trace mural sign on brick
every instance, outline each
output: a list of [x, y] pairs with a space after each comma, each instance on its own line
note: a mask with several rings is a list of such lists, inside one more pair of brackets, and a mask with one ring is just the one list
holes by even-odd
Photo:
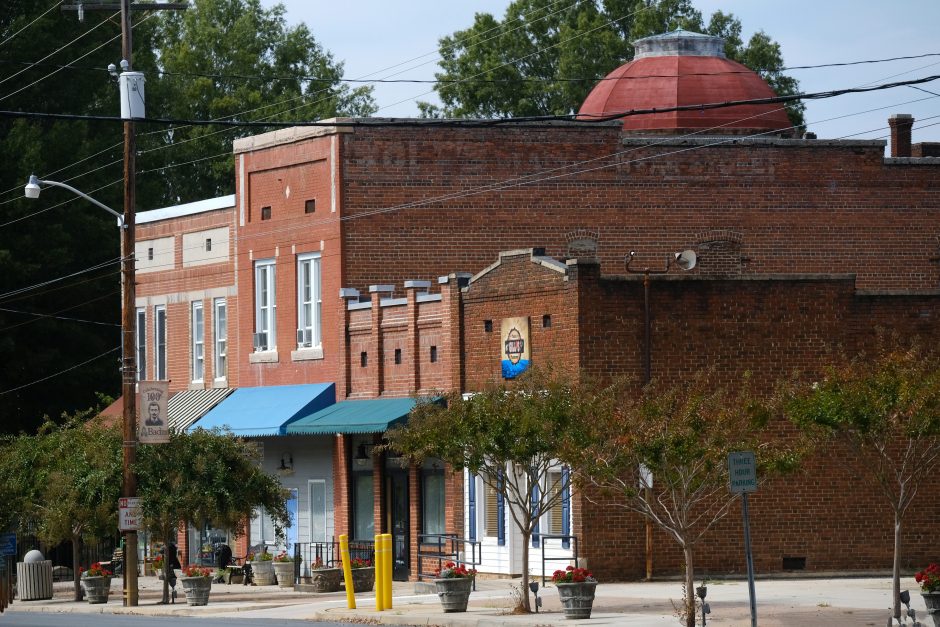
[[525, 317], [503, 318], [501, 330], [501, 346], [502, 354], [501, 358], [502, 376], [506, 379], [513, 379], [522, 373], [530, 366], [529, 319]]

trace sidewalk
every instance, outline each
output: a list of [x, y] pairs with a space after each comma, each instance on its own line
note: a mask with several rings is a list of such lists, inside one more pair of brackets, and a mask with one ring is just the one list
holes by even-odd
[[[153, 615], [215, 616], [346, 621], [393, 625], [430, 625], [472, 627], [578, 625], [642, 627], [679, 626], [671, 602], [680, 600], [681, 584], [675, 581], [661, 582], [612, 583], [599, 585], [591, 620], [565, 621], [554, 587], [539, 591], [544, 603], [538, 614], [512, 615], [508, 612], [513, 604], [511, 584], [519, 581], [479, 579], [466, 613], [443, 614], [435, 594], [416, 594], [414, 583], [396, 582], [393, 587], [393, 609], [377, 613], [372, 593], [357, 594], [357, 610], [347, 610], [345, 593], [311, 594], [270, 586], [260, 587], [214, 584], [207, 607], [188, 607], [179, 585], [176, 605], [159, 605], [162, 583], [153, 577], [141, 577], [138, 608], [123, 608], [119, 578], [112, 582], [111, 602], [101, 605], [72, 601], [72, 583], [55, 583], [55, 598], [45, 601], [15, 601], [7, 611], [21, 612], [98, 613]], [[756, 584], [758, 623], [761, 627], [807, 627], [811, 625], [884, 626], [890, 613], [890, 577], [838, 579], [788, 579], [758, 580]], [[750, 626], [750, 615], [746, 581], [713, 581], [708, 584], [707, 600], [712, 608], [707, 624], [726, 626]], [[903, 578], [902, 589], [910, 589], [919, 620], [930, 622], [913, 578]]]

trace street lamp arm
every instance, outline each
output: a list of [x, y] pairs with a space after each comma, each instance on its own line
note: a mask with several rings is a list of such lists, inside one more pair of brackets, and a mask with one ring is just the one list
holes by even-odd
[[54, 186], [63, 188], [85, 199], [95, 205], [114, 215], [118, 220], [119, 226], [124, 229], [124, 219], [123, 215], [83, 192], [65, 183], [49, 180], [44, 180], [40, 179], [34, 175], [31, 175], [27, 187], [34, 186], [38, 187], [40, 185]]

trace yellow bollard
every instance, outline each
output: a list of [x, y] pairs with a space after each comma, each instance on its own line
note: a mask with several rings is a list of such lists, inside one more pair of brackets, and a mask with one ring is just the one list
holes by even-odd
[[352, 578], [351, 569], [348, 535], [344, 534], [339, 536], [342, 566], [343, 570], [347, 599], [348, 609], [356, 609], [355, 592]]
[[383, 549], [384, 563], [385, 581], [383, 589], [384, 598], [383, 605], [385, 609], [392, 609], [393, 605], [392, 598], [392, 583], [393, 561], [392, 538], [392, 534], [383, 534], [384, 550]]
[[375, 584], [376, 606], [376, 611], [383, 611], [384, 607], [384, 596], [383, 589], [384, 579], [383, 574], [382, 535], [376, 535], [374, 540], [375, 564]]

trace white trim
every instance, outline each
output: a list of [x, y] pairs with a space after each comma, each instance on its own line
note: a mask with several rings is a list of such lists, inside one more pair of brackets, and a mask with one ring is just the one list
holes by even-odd
[[[227, 350], [228, 346], [227, 329], [228, 315], [226, 298], [222, 297], [213, 299], [213, 373], [215, 382], [224, 382], [227, 378]], [[219, 312], [220, 308], [224, 309], [225, 313], [224, 323], [220, 325], [220, 319]], [[225, 337], [220, 339], [220, 330]], [[220, 364], [220, 360], [224, 360], [224, 364]]]
[[193, 301], [190, 308], [191, 334], [191, 381], [194, 383], [202, 383], [205, 378], [205, 315], [203, 302], [201, 301]]
[[139, 225], [169, 219], [177, 218], [211, 211], [235, 207], [235, 194], [221, 197], [207, 199], [190, 203], [135, 213], [135, 223]]
[[[168, 357], [167, 353], [168, 349], [168, 326], [166, 305], [156, 305], [154, 308], [154, 369], [153, 376], [154, 380], [166, 380], [168, 377]], [[162, 316], [163, 327], [162, 331], [163, 337], [163, 350], [160, 349], [160, 326], [161, 312]], [[163, 368], [161, 373], [160, 363], [162, 359]]]
[[[297, 341], [296, 345], [299, 350], [315, 348], [322, 348], [322, 264], [320, 252], [298, 254], [296, 267], [297, 281], [297, 327], [298, 335], [309, 330], [310, 342]], [[305, 285], [305, 277], [309, 278], [311, 285]], [[309, 305], [310, 312], [308, 321], [306, 309]], [[309, 289], [310, 301], [305, 300]], [[309, 266], [309, 274], [304, 272]], [[319, 356], [322, 358], [322, 349]]]
[[254, 291], [255, 333], [267, 333], [267, 345], [263, 350], [254, 352], [271, 352], [276, 351], [277, 343], [276, 304], [276, 261], [272, 258], [254, 261]]

